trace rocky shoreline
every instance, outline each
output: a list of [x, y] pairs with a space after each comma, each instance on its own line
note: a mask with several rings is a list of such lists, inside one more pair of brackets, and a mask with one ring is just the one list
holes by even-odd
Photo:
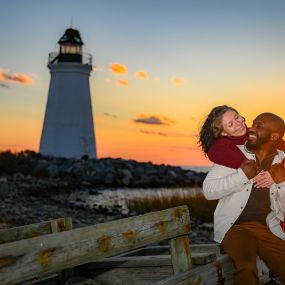
[[186, 187], [201, 186], [205, 177], [205, 173], [198, 172], [164, 164], [158, 165], [151, 162], [138, 162], [134, 160], [126, 160], [119, 158], [88, 159], [86, 156], [78, 160], [43, 156], [37, 153], [30, 151], [26, 151], [16, 155], [9, 152], [4, 152], [0, 153], [0, 175], [10, 175], [18, 173], [35, 177], [63, 180], [71, 186], [88, 186], [114, 188], [120, 187], [137, 188], [145, 188], [149, 187], [153, 188], [160, 187]]
[[[17, 156], [10, 153], [0, 154], [0, 228], [7, 228], [29, 224], [61, 217], [71, 217], [75, 228], [109, 221], [136, 215], [136, 213], [124, 212], [118, 204], [110, 208], [102, 206], [96, 208], [87, 206], [84, 202], [75, 203], [69, 198], [76, 193], [81, 192], [96, 197], [98, 190], [111, 189], [124, 188], [134, 189], [139, 187], [143, 189], [161, 187], [199, 187], [204, 179], [205, 174], [166, 165], [155, 165], [151, 163], [141, 163], [134, 161], [126, 161], [121, 159], [83, 160], [73, 160], [45, 157], [30, 152]], [[212, 242], [212, 225], [192, 218], [192, 242], [199, 243]]]

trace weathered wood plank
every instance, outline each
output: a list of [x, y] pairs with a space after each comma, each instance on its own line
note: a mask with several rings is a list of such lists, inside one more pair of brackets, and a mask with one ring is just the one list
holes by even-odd
[[205, 265], [193, 268], [185, 272], [180, 273], [172, 276], [168, 278], [157, 282], [152, 285], [200, 285], [204, 284], [211, 285], [222, 284], [229, 285], [233, 284], [233, 272], [234, 270], [233, 265], [228, 255], [221, 255], [216, 261]]
[[61, 232], [52, 234], [0, 245], [0, 279], [3, 284], [11, 284], [30, 279], [34, 277], [38, 277], [82, 264], [101, 258], [119, 254], [129, 250], [144, 246], [151, 243], [179, 236], [188, 234], [190, 230], [190, 219], [187, 206], [182, 206], [161, 211], [111, 222], [76, 229], [65, 232]]
[[220, 254], [221, 250], [220, 248], [220, 244], [214, 243], [210, 243], [212, 244], [190, 244], [191, 251], [192, 253], [196, 252], [200, 253], [207, 252], [214, 252], [218, 254]]
[[208, 252], [194, 253], [193, 251], [192, 256], [192, 264], [195, 265], [203, 265], [207, 264], [216, 260], [217, 254], [214, 252]]
[[180, 236], [173, 238], [169, 240], [170, 250], [173, 268], [174, 274], [175, 274], [189, 270], [192, 267], [191, 254], [189, 242], [189, 238], [188, 234], [186, 235]]
[[139, 274], [136, 272], [129, 271], [125, 272], [120, 269], [114, 268], [113, 270], [109, 270], [106, 272], [102, 272], [99, 274], [94, 278], [97, 283], [98, 281], [98, 284], [111, 285], [118, 284], [143, 285], [148, 285], [150, 284], [148, 280], [143, 280], [145, 279], [140, 278]]
[[[93, 262], [83, 265], [84, 268], [90, 270], [95, 270], [98, 268], [110, 268], [114, 267], [118, 268], [123, 267], [121, 268], [144, 267], [155, 267], [168, 266], [172, 266], [171, 255], [151, 255], [149, 256], [119, 256], [106, 258]], [[207, 253], [192, 253], [192, 265], [203, 265], [211, 262], [216, 260], [216, 253], [211, 252]]]
[[[170, 254], [170, 249], [169, 245], [152, 245], [141, 248], [133, 250], [123, 254], [120, 256], [143, 255], [151, 255], [166, 254]], [[215, 243], [199, 244], [192, 244], [190, 243], [191, 254], [192, 253], [203, 253], [214, 252], [220, 254], [221, 250], [220, 248], [220, 244]]]
[[45, 221], [38, 223], [23, 226], [6, 229], [1, 229], [0, 232], [0, 244], [3, 244], [9, 242], [17, 241], [30, 238], [36, 237], [54, 232], [60, 232], [72, 229], [72, 223], [71, 218], [67, 217], [69, 218], [62, 218], [56, 219], [49, 221]]

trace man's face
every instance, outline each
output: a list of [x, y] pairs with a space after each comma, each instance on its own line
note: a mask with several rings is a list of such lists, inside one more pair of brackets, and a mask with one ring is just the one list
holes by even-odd
[[270, 123], [270, 119], [265, 115], [260, 115], [253, 121], [253, 125], [252, 126], [249, 130], [249, 136], [246, 145], [249, 149], [260, 149], [261, 146], [270, 141], [271, 133]]

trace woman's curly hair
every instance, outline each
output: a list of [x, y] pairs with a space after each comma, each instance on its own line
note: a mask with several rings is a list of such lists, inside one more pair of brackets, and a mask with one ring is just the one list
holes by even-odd
[[213, 108], [206, 118], [200, 130], [198, 143], [206, 156], [210, 148], [213, 144], [221, 135], [222, 131], [223, 131], [221, 122], [223, 116], [226, 111], [231, 110], [237, 112], [234, 108], [231, 107], [226, 105], [221, 105], [223, 106], [217, 106]]

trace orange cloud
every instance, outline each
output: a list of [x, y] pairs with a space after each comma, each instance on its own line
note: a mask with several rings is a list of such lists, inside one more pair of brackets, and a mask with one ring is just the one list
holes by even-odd
[[117, 82], [119, 85], [126, 87], [128, 87], [129, 83], [129, 81], [124, 79], [118, 79]]
[[9, 74], [6, 72], [0, 71], [0, 81], [17, 83], [26, 85], [30, 85], [34, 83], [34, 79], [28, 75], [21, 73], [15, 73]]
[[[193, 134], [185, 133], [169, 132], [164, 132], [144, 130], [140, 130], [140, 132], [148, 135], [157, 135], [161, 136], [176, 137], [191, 137], [195, 136]], [[196, 135], [195, 137], [197, 137]]]
[[153, 125], [170, 125], [174, 123], [175, 122], [171, 119], [165, 116], [154, 115], [148, 116], [141, 114], [142, 115], [138, 115], [136, 119], [133, 119], [133, 122], [138, 123], [148, 124]]
[[147, 72], [142, 70], [140, 70], [135, 73], [135, 77], [139, 79], [143, 79], [147, 80], [149, 77]]
[[168, 134], [161, 132], [148, 131], [144, 130], [140, 130], [140, 132], [145, 134], [152, 135], [167, 136], [168, 136]]
[[183, 78], [179, 78], [175, 76], [174, 75], [171, 79], [171, 83], [178, 86], [179, 85], [181, 85], [185, 83], [185, 80]]
[[113, 114], [107, 113], [109, 112], [104, 112], [104, 116], [110, 117], [113, 118], [117, 118], [117, 116]]
[[113, 63], [109, 64], [109, 67], [112, 72], [116, 74], [126, 74], [127, 72], [127, 68], [123, 65], [119, 63]]

